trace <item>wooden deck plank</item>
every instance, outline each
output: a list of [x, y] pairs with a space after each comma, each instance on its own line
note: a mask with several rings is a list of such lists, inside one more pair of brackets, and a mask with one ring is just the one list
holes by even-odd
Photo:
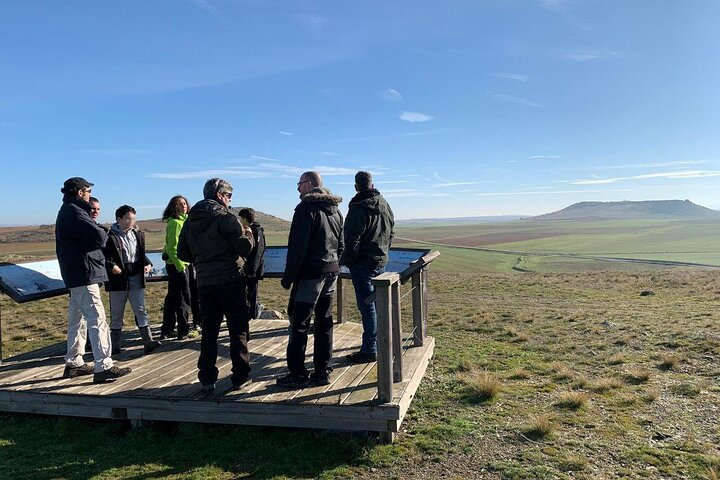
[[[392, 403], [377, 405], [377, 381], [375, 363], [351, 365], [343, 357], [360, 346], [362, 326], [356, 323], [336, 324], [334, 334], [335, 367], [331, 385], [292, 391], [276, 389], [274, 380], [286, 370], [287, 321], [270, 320], [262, 321], [254, 320], [250, 348], [255, 382], [238, 392], [227, 391], [230, 386], [229, 374], [231, 367], [227, 334], [224, 328], [220, 335], [218, 365], [221, 375], [215, 395], [200, 400], [196, 394], [200, 387], [196, 379], [199, 341], [169, 342], [151, 355], [144, 356], [136, 332], [128, 332], [127, 350], [118, 356], [119, 364], [133, 367], [133, 373], [111, 384], [93, 385], [91, 376], [72, 379], [62, 379], [63, 356], [42, 357], [51, 350], [43, 349], [25, 354], [20, 359], [8, 359], [0, 371], [0, 411], [35, 413], [116, 419], [121, 418], [290, 427], [317, 428], [396, 432], [410, 405], [433, 353], [434, 341], [430, 336], [423, 347], [405, 349], [403, 353], [404, 382], [394, 383]], [[314, 338], [308, 341], [307, 358], [311, 362]]]

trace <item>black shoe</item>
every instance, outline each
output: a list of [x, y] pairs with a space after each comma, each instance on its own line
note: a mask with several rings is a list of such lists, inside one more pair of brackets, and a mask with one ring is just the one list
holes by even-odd
[[144, 345], [144, 354], [148, 354], [152, 352], [162, 345], [161, 341], [156, 340], [154, 340]]
[[90, 364], [85, 364], [79, 367], [69, 366], [66, 365], [63, 374], [63, 378], [74, 378], [78, 376], [89, 375], [94, 374], [94, 367]]
[[94, 373], [93, 383], [99, 384], [112, 382], [116, 381], [120, 377], [127, 375], [131, 373], [131, 368], [127, 367], [120, 368], [116, 366], [114, 366], [109, 369], [98, 373]]
[[183, 341], [188, 339], [189, 338], [187, 334], [183, 335], [179, 335], [175, 338], [179, 341]]
[[248, 376], [238, 382], [233, 381], [233, 383], [231, 389], [233, 391], [238, 391], [252, 382], [251, 378]]
[[302, 376], [292, 373], [288, 373], [286, 376], [278, 378], [275, 383], [282, 388], [294, 389], [298, 389], [306, 387], [309, 383], [309, 380], [308, 376]]
[[310, 375], [309, 379], [312, 384], [319, 386], [324, 386], [330, 384], [330, 375], [327, 373], [322, 373], [314, 372]]
[[208, 384], [202, 385], [201, 392], [200, 390], [199, 395], [201, 398], [205, 398], [213, 394], [213, 393], [215, 389], [215, 383], [211, 383], [213, 384]]
[[352, 354], [347, 357], [350, 362], [355, 364], [362, 363], [369, 363], [377, 361], [377, 354], [373, 353], [367, 353], [359, 351]]

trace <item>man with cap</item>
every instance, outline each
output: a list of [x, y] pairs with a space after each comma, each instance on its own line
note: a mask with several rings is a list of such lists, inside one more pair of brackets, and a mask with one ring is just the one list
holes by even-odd
[[250, 362], [248, 346], [249, 324], [249, 311], [247, 301], [246, 278], [243, 270], [245, 259], [254, 247], [252, 229], [242, 226], [237, 216], [229, 210], [233, 188], [227, 181], [219, 178], [212, 178], [205, 183], [203, 190], [204, 199], [192, 207], [179, 235], [177, 250], [179, 260], [195, 264], [196, 270], [202, 327], [201, 348], [198, 364], [198, 378], [202, 386], [202, 394], [207, 395], [214, 391], [219, 372], [216, 366], [218, 347], [217, 342], [220, 328], [224, 315], [227, 323], [230, 343], [230, 355], [232, 363], [232, 390], [240, 390], [250, 379]]
[[[104, 383], [113, 381], [131, 372], [131, 368], [120, 368], [114, 365], [111, 356], [110, 334], [100, 293], [100, 285], [107, 280], [102, 249], [107, 241], [107, 233], [92, 220], [90, 215], [91, 207], [89, 201], [93, 184], [80, 177], [74, 177], [65, 181], [61, 192], [65, 195], [56, 220], [56, 251], [62, 278], [70, 293], [68, 313], [67, 348], [63, 378], [69, 378], [93, 374], [93, 383]], [[94, 365], [84, 364], [83, 357], [85, 352], [86, 332], [89, 336], [94, 358]]]

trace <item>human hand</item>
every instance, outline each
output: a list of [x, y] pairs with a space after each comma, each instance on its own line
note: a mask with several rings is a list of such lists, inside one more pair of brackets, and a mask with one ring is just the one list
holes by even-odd
[[112, 273], [117, 275], [122, 274], [122, 270], [119, 266], [115, 265], [112, 269]]

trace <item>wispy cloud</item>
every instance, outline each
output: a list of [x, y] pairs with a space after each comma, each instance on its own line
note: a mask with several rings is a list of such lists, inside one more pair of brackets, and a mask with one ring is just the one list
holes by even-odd
[[221, 18], [222, 16], [222, 12], [206, 0], [186, 0], [190, 3], [194, 5], [198, 8], [216, 17]]
[[399, 117], [401, 120], [413, 123], [421, 123], [429, 121], [434, 119], [434, 116], [422, 113], [416, 112], [402, 112]]
[[471, 181], [467, 181], [469, 182], [446, 182], [438, 184], [433, 185], [432, 187], [435, 188], [445, 188], [449, 187], [462, 186], [475, 185], [481, 182]]
[[527, 75], [515, 73], [496, 73], [492, 75], [499, 78], [502, 78], [521, 82], [526, 83], [528, 83], [529, 79]]
[[617, 58], [621, 57], [620, 52], [610, 49], [594, 49], [590, 48], [588, 49], [578, 49], [561, 54], [559, 58], [566, 60], [577, 62], [584, 62], [607, 59]]
[[257, 155], [250, 155], [249, 158], [255, 160], [269, 161], [274, 162], [278, 162], [279, 160], [273, 158]]
[[544, 108], [544, 105], [517, 96], [508, 94], [492, 93], [490, 97], [498, 101], [530, 107], [535, 108]]
[[395, 198], [418, 197], [445, 197], [453, 195], [449, 193], [429, 192], [425, 190], [401, 189], [397, 189], [395, 190], [383, 190], [383, 196], [387, 198]]
[[530, 159], [553, 159], [562, 158], [562, 155], [533, 155], [528, 157]]
[[576, 194], [582, 194], [591, 193], [595, 194], [602, 193], [616, 193], [621, 192], [625, 193], [635, 191], [632, 189], [602, 190], [588, 190], [573, 190], [531, 191], [494, 192], [490, 193], [477, 193], [476, 196], [521, 196], [544, 195]]
[[319, 31], [323, 29], [327, 22], [326, 18], [320, 15], [316, 14], [299, 14], [294, 16], [297, 22], [305, 29], [312, 32]]
[[400, 101], [404, 98], [402, 94], [396, 90], [391, 88], [389, 88], [382, 91], [380, 95], [384, 100], [391, 101], [395, 102]]
[[[225, 177], [232, 178], [236, 177], [253, 178], [294, 178], [306, 171], [318, 171], [324, 176], [354, 176], [358, 169], [356, 168], [343, 167], [319, 165], [309, 166], [294, 166], [280, 163], [276, 161], [273, 163], [261, 163], [238, 166], [231, 166], [215, 169], [208, 169], [189, 171], [180, 171], [152, 173], [148, 175], [150, 178], [183, 180], [190, 179], [220, 177]], [[378, 175], [383, 172], [372, 172], [373, 174]]]
[[664, 172], [632, 176], [605, 178], [577, 179], [577, 180], [562, 181], [559, 183], [567, 183], [575, 185], [588, 185], [609, 184], [626, 181], [661, 179], [692, 179], [699, 178], [720, 177], [720, 171], [688, 170], [690, 171], [680, 171]]
[[288, 136], [292, 136], [296, 135], [292, 132], [282, 130], [278, 132], [281, 135]]
[[94, 155], [115, 156], [125, 156], [142, 155], [149, 154], [150, 151], [143, 149], [114, 149], [81, 149], [79, 150], [81, 153]]
[[576, 167], [566, 169], [568, 170], [586, 170], [590, 169], [595, 170], [632, 169], [639, 168], [657, 168], [678, 166], [699, 165], [709, 163], [704, 160], [689, 160], [687, 161], [677, 161], [650, 163], [629, 164], [611, 165], [606, 165], [587, 167]]

